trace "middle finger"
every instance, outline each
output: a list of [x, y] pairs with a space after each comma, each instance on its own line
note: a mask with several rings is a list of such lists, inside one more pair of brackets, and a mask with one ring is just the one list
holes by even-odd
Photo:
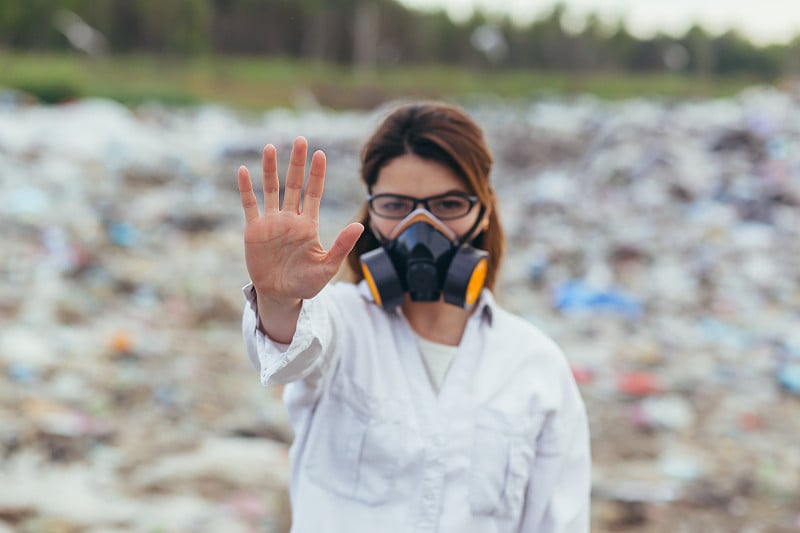
[[277, 170], [277, 163], [276, 150], [273, 145], [269, 144], [263, 148], [262, 159], [262, 171], [263, 179], [262, 183], [264, 196], [264, 211], [276, 212], [279, 208], [279, 182]]
[[304, 183], [306, 161], [307, 155], [307, 142], [305, 138], [301, 137], [297, 137], [294, 142], [290, 158], [289, 167], [287, 171], [283, 205], [282, 210], [288, 210], [298, 214], [302, 188]]

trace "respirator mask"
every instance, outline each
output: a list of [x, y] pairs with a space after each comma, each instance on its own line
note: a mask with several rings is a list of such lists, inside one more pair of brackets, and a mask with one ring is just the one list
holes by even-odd
[[[488, 267], [488, 253], [464, 242], [438, 218], [426, 209], [419, 208], [414, 210], [399, 222], [392, 232], [386, 237], [374, 230], [382, 245], [360, 256], [362, 272], [376, 303], [389, 311], [403, 303], [404, 293], [408, 293], [412, 301], [429, 302], [438, 301], [441, 297], [447, 303], [468, 309], [475, 304], [485, 283]], [[465, 235], [465, 239], [471, 235], [483, 218], [484, 210], [483, 206], [476, 222]]]

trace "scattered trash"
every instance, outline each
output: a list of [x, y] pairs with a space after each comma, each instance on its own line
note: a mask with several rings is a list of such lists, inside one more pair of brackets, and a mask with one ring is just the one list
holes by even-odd
[[[278, 145], [279, 166], [285, 166], [293, 137], [302, 134], [328, 155], [328, 176], [320, 220], [321, 241], [328, 246], [362, 203], [364, 191], [357, 179], [360, 145], [383, 113], [275, 110], [256, 116], [214, 106], [174, 109], [152, 104], [134, 109], [97, 99], [40, 107], [10, 92], [0, 92], [0, 224], [4, 227], [0, 279], [0, 531], [164, 531], [276, 533], [288, 531], [288, 443], [293, 435], [277, 389], [264, 391], [246, 358], [240, 336], [241, 286], [247, 281], [241, 241], [242, 216], [235, 184], [235, 168], [245, 163], [256, 176], [264, 143]], [[470, 104], [495, 154], [494, 185], [510, 244], [496, 291], [499, 302], [552, 335], [564, 351], [586, 402], [593, 438], [593, 531], [740, 531], [799, 527], [800, 343], [797, 326], [800, 304], [800, 97], [789, 91], [755, 87], [727, 100], [670, 102], [643, 99], [611, 103], [589, 98]]]
[[[638, 425], [648, 428], [679, 431], [688, 429], [694, 421], [695, 416], [693, 406], [686, 400], [676, 394], [656, 397], [649, 397], [642, 400], [634, 410], [634, 420]], [[630, 388], [638, 388], [638, 392], [643, 392], [644, 387], [640, 383]]]
[[590, 287], [580, 282], [569, 282], [556, 287], [554, 298], [556, 308], [563, 312], [569, 312], [592, 311], [617, 313], [628, 318], [636, 318], [641, 312], [641, 305], [633, 298], [619, 291], [612, 289], [601, 290]]
[[595, 377], [595, 373], [593, 369], [585, 366], [580, 366], [572, 365], [572, 371], [573, 375], [576, 381], [579, 385], [588, 384], [592, 382]]
[[781, 367], [778, 372], [778, 381], [780, 384], [787, 392], [800, 395], [800, 363], [796, 363], [794, 364], [786, 364]]
[[664, 387], [659, 377], [655, 374], [644, 372], [627, 372], [618, 376], [617, 383], [617, 388], [621, 394], [636, 397], [643, 397], [661, 393], [664, 391]]

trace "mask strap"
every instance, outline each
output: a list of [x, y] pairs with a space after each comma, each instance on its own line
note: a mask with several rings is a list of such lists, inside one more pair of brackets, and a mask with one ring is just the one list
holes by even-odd
[[477, 235], [474, 237], [470, 237], [473, 233], [478, 227], [481, 223], [484, 215], [486, 211], [486, 207], [483, 205], [481, 205], [479, 215], [476, 220], [467, 232], [465, 233], [463, 238], [460, 238], [455, 241], [457, 246], [461, 246], [461, 245], [474, 239]]
[[[377, 236], [378, 240], [381, 245], [382, 245], [389, 240], [378, 230], [378, 229], [371, 224], [369, 225], [374, 227], [372, 227], [368, 228], [372, 231], [373, 234]], [[370, 220], [371, 222], [371, 217]]]

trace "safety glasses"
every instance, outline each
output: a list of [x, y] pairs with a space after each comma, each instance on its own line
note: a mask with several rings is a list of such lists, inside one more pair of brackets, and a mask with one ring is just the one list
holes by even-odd
[[367, 199], [370, 210], [379, 217], [390, 219], [401, 219], [407, 216], [421, 204], [432, 214], [441, 220], [452, 220], [466, 216], [478, 201], [478, 197], [464, 193], [453, 192], [422, 198], [417, 198], [403, 195], [384, 193], [386, 194], [369, 195]]

